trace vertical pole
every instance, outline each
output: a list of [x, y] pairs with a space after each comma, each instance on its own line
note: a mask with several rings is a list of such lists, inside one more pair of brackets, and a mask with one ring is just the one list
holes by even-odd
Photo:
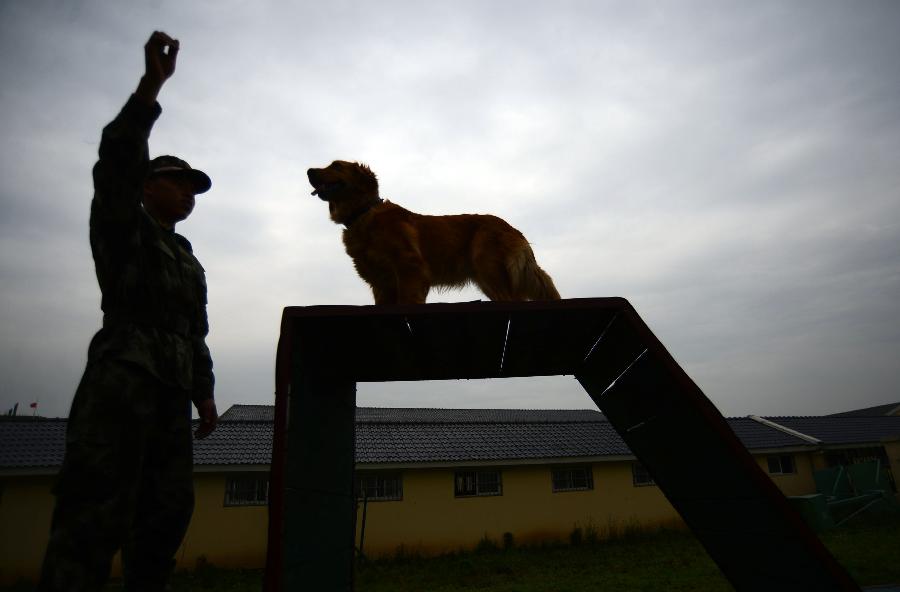
[[355, 442], [355, 409], [356, 383], [352, 380], [320, 376], [295, 363], [290, 399], [285, 488], [284, 590], [293, 592], [308, 591], [352, 591], [356, 512], [353, 485]]
[[364, 540], [366, 524], [367, 514], [367, 502], [368, 504], [367, 492], [364, 491], [363, 508], [362, 518], [360, 539], [359, 550], [359, 555], [361, 560], [365, 560], [364, 549]]

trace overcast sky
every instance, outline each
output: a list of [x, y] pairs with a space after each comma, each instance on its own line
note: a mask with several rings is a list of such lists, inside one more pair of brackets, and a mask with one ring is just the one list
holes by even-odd
[[[88, 342], [100, 324], [99, 298], [88, 241], [91, 175], [102, 127], [117, 113], [143, 73], [143, 45], [152, 30], [164, 30], [182, 42], [176, 72], [159, 97], [164, 110], [151, 136], [151, 154], [175, 153], [209, 173], [214, 186], [177, 230], [189, 238], [207, 271], [218, 406], [272, 402], [275, 349], [283, 306], [371, 303], [370, 291], [355, 273], [324, 203], [311, 196], [304, 170], [339, 159], [367, 162], [379, 176], [383, 196], [420, 213], [494, 212], [522, 230], [564, 297], [625, 296], [704, 392], [727, 415], [823, 414], [900, 400], [900, 3], [895, 1], [691, 2], [243, 2], [139, 2], [10, 0], [0, 3], [0, 395], [0, 411], [38, 401], [40, 415], [65, 416], [85, 362]], [[572, 377], [359, 386], [358, 404], [376, 406], [586, 408], [593, 405]], [[431, 295], [428, 301], [465, 301], [483, 297], [473, 289]]]

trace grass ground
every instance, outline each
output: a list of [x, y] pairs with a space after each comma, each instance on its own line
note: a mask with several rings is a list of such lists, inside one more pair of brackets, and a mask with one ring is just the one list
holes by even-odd
[[[358, 590], [368, 592], [382, 592], [483, 590], [494, 592], [523, 592], [542, 591], [571, 592], [604, 589], [614, 590], [683, 591], [695, 590], [726, 591], [732, 589], [694, 538], [683, 532], [661, 532], [649, 538], [641, 537], [594, 544], [567, 545], [501, 550], [483, 550], [479, 552], [446, 556], [425, 560], [396, 560], [370, 563], [358, 571]], [[704, 582], [698, 589], [697, 582]]]
[[[363, 592], [400, 592], [480, 590], [494, 592], [528, 592], [535, 591], [578, 592], [604, 589], [624, 591], [725, 591], [733, 589], [696, 539], [689, 532], [666, 531], [650, 535], [638, 535], [596, 544], [487, 551], [421, 560], [400, 559], [369, 563], [357, 572], [357, 589]], [[824, 534], [821, 538], [826, 546], [857, 582], [864, 586], [883, 584], [900, 584], [900, 514], [873, 517]]]
[[[451, 592], [476, 590], [486, 592], [530, 592], [534, 591], [577, 592], [607, 589], [622, 591], [726, 591], [732, 589], [694, 537], [683, 531], [664, 531], [654, 534], [634, 534], [610, 541], [569, 545], [500, 549], [493, 545], [482, 545], [480, 550], [431, 558], [403, 556], [388, 560], [368, 561], [360, 566], [356, 575], [356, 589], [360, 592]], [[862, 520], [822, 535], [823, 542], [858, 583], [865, 586], [900, 583], [900, 514]], [[262, 570], [222, 570], [209, 566], [195, 571], [176, 574], [172, 582], [173, 592], [219, 591], [224, 592], [255, 592], [261, 590]], [[5, 592], [33, 589], [29, 587], [1, 589]], [[107, 590], [121, 590], [120, 584], [113, 582]]]

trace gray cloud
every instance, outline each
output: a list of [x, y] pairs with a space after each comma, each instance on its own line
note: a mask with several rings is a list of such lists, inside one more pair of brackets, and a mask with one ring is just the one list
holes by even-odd
[[[100, 132], [135, 86], [143, 65], [141, 47], [153, 26], [182, 39], [178, 70], [161, 95], [164, 111], [150, 139], [153, 153], [178, 153], [213, 176], [214, 187], [179, 230], [189, 237], [209, 273], [211, 333], [220, 404], [271, 402], [274, 352], [282, 307], [290, 305], [370, 302], [320, 201], [310, 196], [303, 171], [337, 158], [366, 161], [378, 172], [384, 195], [417, 211], [433, 213], [486, 212], [501, 214], [523, 230], [566, 297], [625, 295], [715, 403], [727, 414], [822, 413], [896, 400], [900, 353], [900, 199], [900, 127], [900, 78], [893, 63], [900, 47], [895, 28], [900, 8], [894, 3], [794, 2], [726, 6], [720, 3], [476, 2], [443, 5], [402, 2], [356, 3], [218, 2], [215, 7], [166, 1], [136, 6], [87, 0], [62, 4], [45, 1], [0, 4], [0, 133], [0, 282], [0, 409], [40, 396], [42, 413], [65, 414], [100, 312], [86, 232], [92, 167]], [[570, 377], [527, 380], [360, 386], [360, 402], [382, 405], [589, 407], [590, 403]], [[471, 290], [433, 295], [432, 301], [472, 300], [481, 296]]]

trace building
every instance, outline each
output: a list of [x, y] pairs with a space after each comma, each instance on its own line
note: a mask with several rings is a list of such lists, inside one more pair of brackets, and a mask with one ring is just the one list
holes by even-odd
[[831, 417], [846, 417], [851, 416], [862, 417], [885, 416], [900, 416], [900, 402], [896, 402], [887, 404], [849, 411], [828, 415]]
[[[500, 544], [511, 538], [516, 544], [566, 539], [578, 528], [583, 536], [606, 536], [618, 529], [680, 524], [677, 514], [601, 413], [589, 410], [522, 410], [358, 408], [356, 418], [356, 458], [358, 491], [357, 542], [368, 556], [390, 555], [400, 549], [428, 554], [471, 547], [486, 538]], [[262, 567], [266, 556], [268, 476], [273, 430], [272, 406], [236, 405], [224, 412], [217, 430], [207, 439], [194, 442], [196, 510], [178, 558], [179, 568], [193, 568], [201, 558], [221, 567]], [[900, 476], [900, 416], [751, 417], [727, 419], [729, 426], [786, 496], [815, 493], [814, 470], [837, 464], [875, 459]], [[50, 490], [63, 456], [66, 419], [3, 417], [0, 426], [0, 583], [36, 577], [46, 542], [53, 500]], [[709, 471], [710, 484], [715, 484], [716, 473]]]

